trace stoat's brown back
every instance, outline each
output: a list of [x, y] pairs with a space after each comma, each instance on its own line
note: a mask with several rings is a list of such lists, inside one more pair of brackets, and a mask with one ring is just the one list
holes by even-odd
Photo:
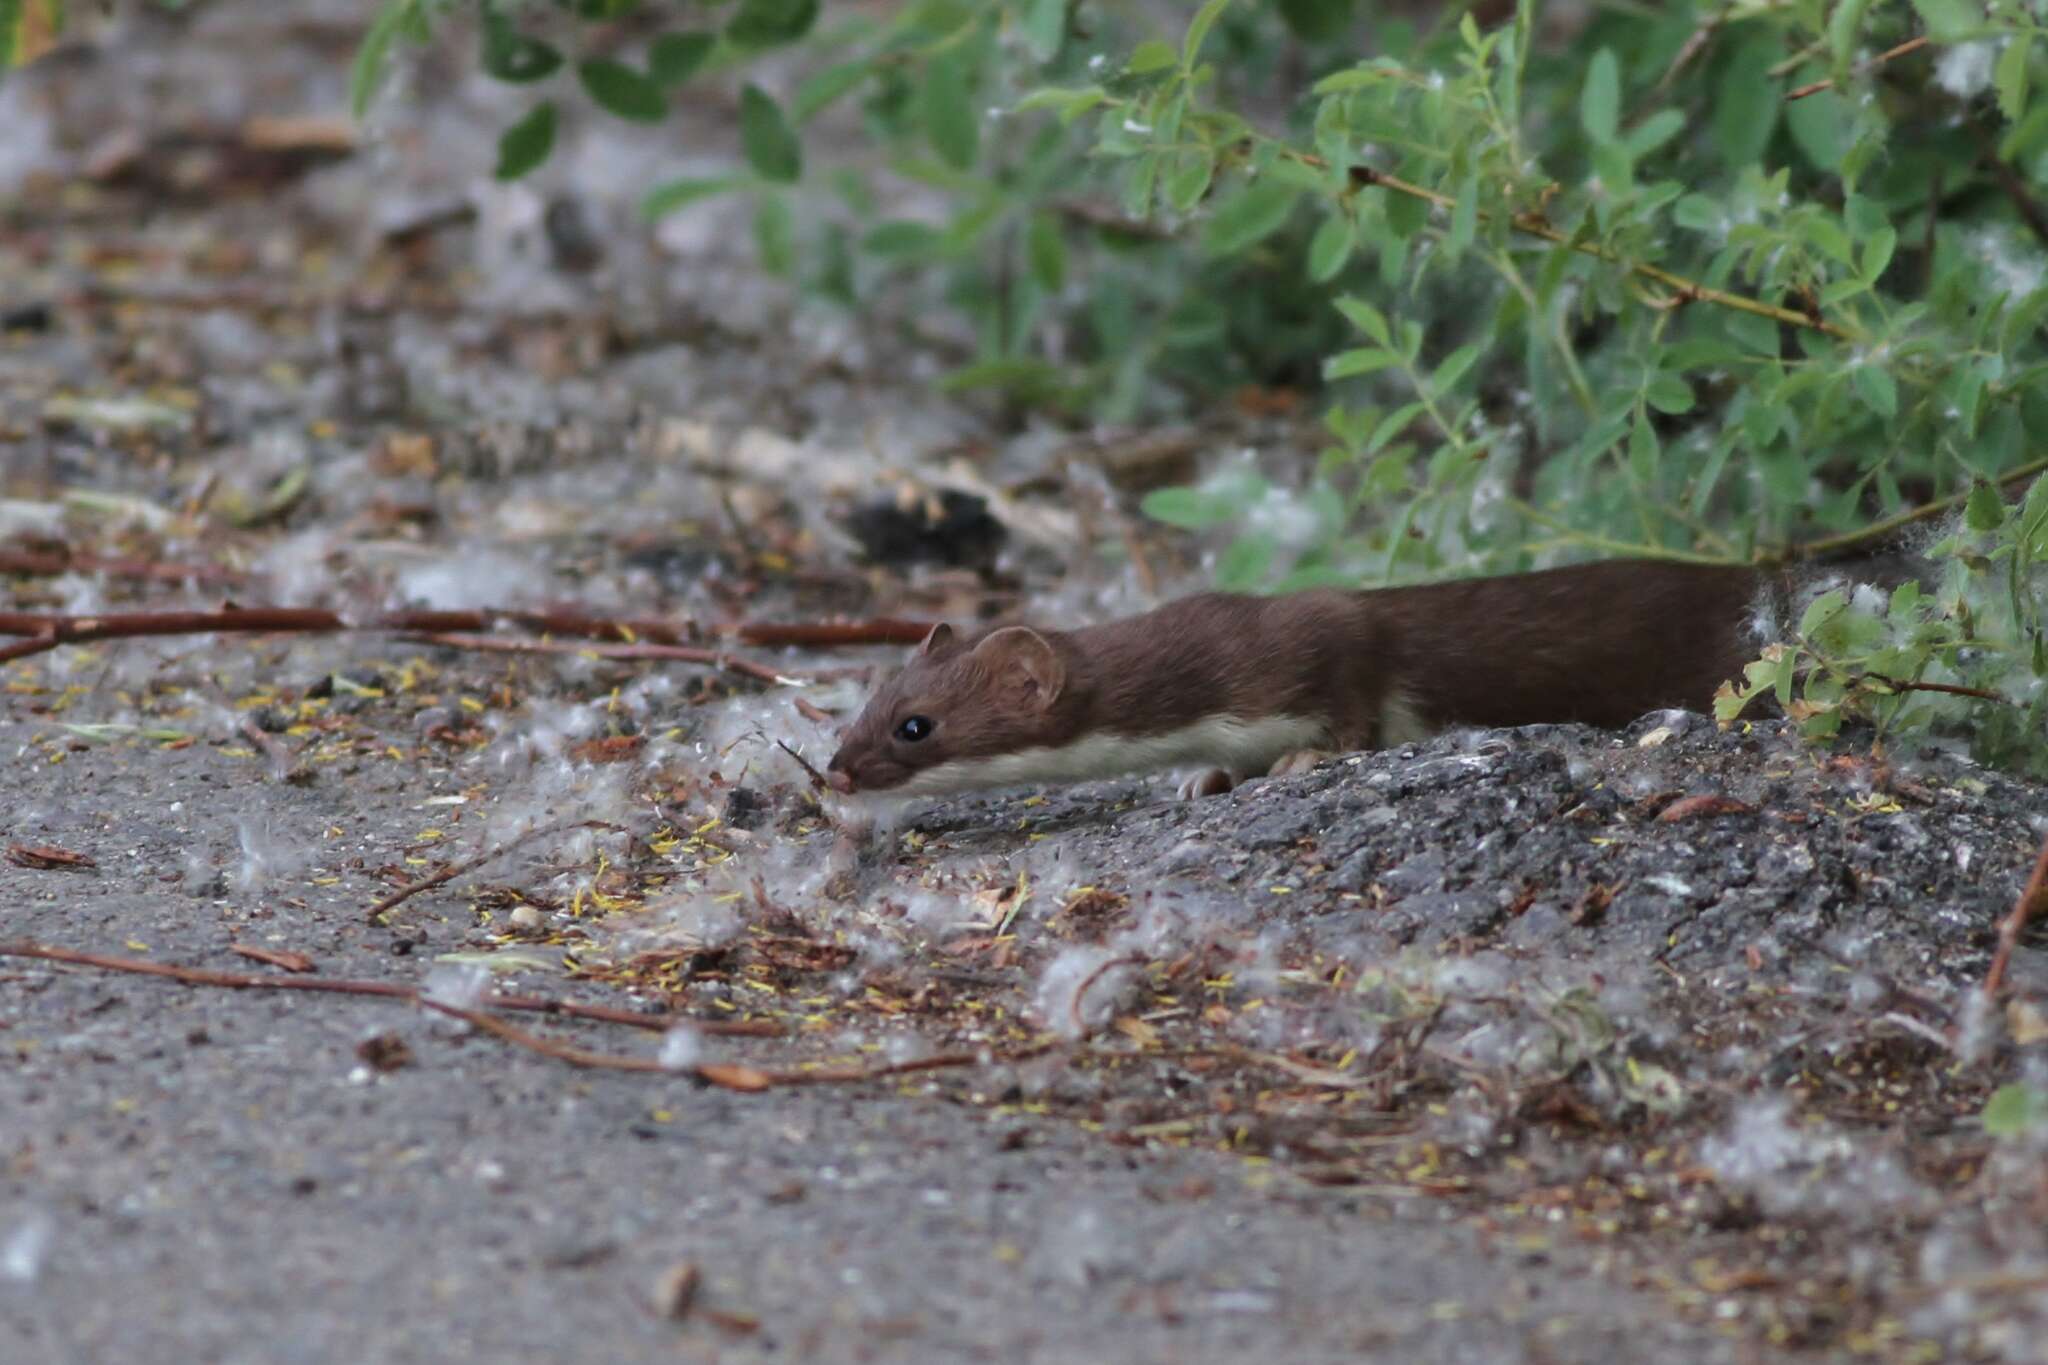
[[1370, 592], [1387, 667], [1419, 714], [1434, 727], [1450, 725], [1502, 726], [1573, 721], [1618, 728], [1662, 706], [1707, 711], [1720, 681], [1736, 677], [1767, 641], [1753, 633], [1752, 621], [1773, 617], [1765, 598], [1775, 590], [1767, 576], [1753, 569], [1641, 561], [1611, 561], [1517, 575]]

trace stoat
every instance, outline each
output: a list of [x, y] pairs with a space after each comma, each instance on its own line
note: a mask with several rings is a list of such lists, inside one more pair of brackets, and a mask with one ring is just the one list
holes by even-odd
[[1762, 646], [1749, 625], [1776, 587], [1772, 576], [1750, 568], [1623, 560], [1496, 577], [1366, 591], [1320, 589], [1267, 597], [1211, 593], [1190, 596], [1137, 616], [1069, 632], [1011, 624], [970, 635], [937, 624], [902, 669], [879, 686], [829, 762], [827, 779], [840, 793], [916, 796], [1194, 768], [1185, 795], [1213, 794], [1256, 774], [1301, 770], [1328, 753], [1398, 745], [1453, 727], [1569, 722], [1619, 728], [1660, 707], [1707, 708], [1720, 681], [1737, 677]]

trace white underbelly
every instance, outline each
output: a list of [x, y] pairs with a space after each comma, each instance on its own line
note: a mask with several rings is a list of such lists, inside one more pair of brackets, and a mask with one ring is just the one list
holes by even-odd
[[892, 792], [903, 795], [933, 795], [999, 787], [1074, 782], [1196, 766], [1222, 768], [1238, 775], [1260, 774], [1288, 753], [1327, 746], [1326, 727], [1311, 718], [1274, 716], [1250, 720], [1217, 716], [1180, 729], [1145, 735], [1095, 734], [1062, 746], [1042, 746], [989, 757], [952, 760], [922, 771]]

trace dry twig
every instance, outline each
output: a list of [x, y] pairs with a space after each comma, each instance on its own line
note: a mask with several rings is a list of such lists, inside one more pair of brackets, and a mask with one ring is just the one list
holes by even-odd
[[578, 828], [600, 828], [615, 832], [621, 831], [622, 827], [607, 821], [587, 819], [566, 821], [530, 829], [512, 838], [502, 841], [485, 852], [458, 864], [452, 864], [426, 877], [407, 884], [378, 902], [367, 911], [365, 917], [370, 922], [378, 922], [385, 913], [412, 896], [433, 888], [472, 870], [533, 839]]
[[[1905, 41], [1875, 56], [1856, 68], [1858, 74], [1876, 69], [1896, 58], [1910, 53], [1927, 45], [1930, 40], [1925, 34]], [[1784, 97], [1787, 102], [1800, 100], [1834, 87], [1835, 81], [1830, 77], [1792, 89]]]
[[1985, 978], [1983, 989], [1986, 998], [1995, 997], [2002, 988], [2011, 955], [2030, 921], [2036, 916], [2048, 912], [2048, 837], [2044, 837], [2035, 865], [2012, 910], [2001, 923], [1996, 951]]
[[[288, 990], [412, 1000], [420, 994], [416, 987], [386, 981], [243, 973], [180, 966], [25, 942], [0, 943], [0, 957], [32, 958], [125, 973], [155, 976], [188, 985], [233, 989]], [[786, 1030], [770, 1021], [718, 1020], [665, 1014], [659, 1015], [543, 997], [499, 994], [487, 998], [491, 1009], [548, 1014], [663, 1032], [682, 1024], [712, 1036], [780, 1037]]]
[[656, 643], [624, 643], [538, 639], [518, 639], [462, 633], [410, 633], [400, 637], [415, 642], [480, 652], [571, 654], [629, 660], [666, 660], [704, 664], [773, 685], [805, 681], [782, 671], [719, 651], [699, 647]]

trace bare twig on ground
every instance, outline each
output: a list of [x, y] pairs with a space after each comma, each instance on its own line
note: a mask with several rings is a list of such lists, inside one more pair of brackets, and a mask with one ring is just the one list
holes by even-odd
[[776, 744], [795, 761], [805, 772], [814, 790], [824, 790], [828, 784], [823, 775], [799, 753], [784, 741], [777, 739]]
[[0, 574], [55, 576], [70, 572], [104, 574], [110, 577], [172, 582], [235, 584], [244, 580], [244, 574], [220, 565], [167, 563], [138, 558], [112, 558], [67, 548], [50, 550], [0, 549]]
[[626, 648], [598, 649], [612, 657], [673, 659], [708, 664], [772, 683], [787, 676], [773, 668], [712, 649], [686, 646], [688, 641], [722, 637], [757, 645], [822, 647], [884, 643], [918, 643], [929, 630], [930, 624], [886, 618], [852, 622], [736, 622], [704, 628], [693, 622], [598, 617], [564, 610], [399, 611], [357, 622], [325, 608], [227, 606], [216, 610], [113, 613], [88, 615], [0, 611], [0, 635], [25, 637], [0, 649], [0, 662], [44, 652], [62, 645], [121, 638], [211, 633], [312, 633], [374, 631], [438, 637], [434, 642], [460, 648], [566, 652], [552, 641], [527, 642], [479, 634], [510, 625], [545, 634], [613, 642]]
[[[125, 973], [155, 976], [188, 985], [233, 989], [290, 990], [408, 1000], [418, 997], [418, 988], [394, 982], [354, 979], [243, 973], [174, 965], [26, 942], [0, 943], [0, 957], [32, 958]], [[536, 996], [492, 995], [485, 1002], [491, 1009], [548, 1014], [662, 1032], [682, 1024], [713, 1036], [780, 1037], [787, 1031], [771, 1021], [721, 1020], [642, 1012]]]
[[1094, 1031], [1087, 1022], [1084, 1008], [1087, 995], [1100, 980], [1116, 969], [1126, 967], [1144, 967], [1150, 960], [1146, 957], [1135, 953], [1112, 958], [1100, 964], [1083, 979], [1076, 988], [1070, 1007], [1071, 1018], [1079, 1035], [1084, 1037]]
[[742, 623], [720, 627], [719, 632], [752, 644], [768, 646], [804, 646], [819, 647], [872, 644], [919, 644], [929, 632], [933, 623], [890, 618], [875, 618], [863, 621], [802, 623]]
[[510, 638], [463, 633], [408, 633], [400, 637], [417, 643], [425, 643], [463, 650], [487, 652], [574, 654], [624, 660], [665, 660], [703, 664], [772, 685], [804, 682], [801, 677], [724, 652], [700, 647], [657, 643], [624, 643]]
[[2044, 837], [2035, 865], [2012, 910], [2001, 923], [1996, 951], [1985, 978], [1983, 989], [1986, 998], [1995, 997], [2002, 988], [2011, 955], [2028, 924], [2034, 917], [2048, 912], [2048, 837]]
[[502, 841], [485, 852], [463, 862], [450, 865], [426, 877], [407, 884], [376, 903], [366, 912], [365, 919], [373, 923], [378, 922], [384, 914], [412, 896], [441, 885], [502, 855], [523, 843], [548, 835], [581, 828], [600, 828], [619, 833], [623, 828], [609, 821], [585, 819], [566, 821], [530, 829], [517, 836]]

